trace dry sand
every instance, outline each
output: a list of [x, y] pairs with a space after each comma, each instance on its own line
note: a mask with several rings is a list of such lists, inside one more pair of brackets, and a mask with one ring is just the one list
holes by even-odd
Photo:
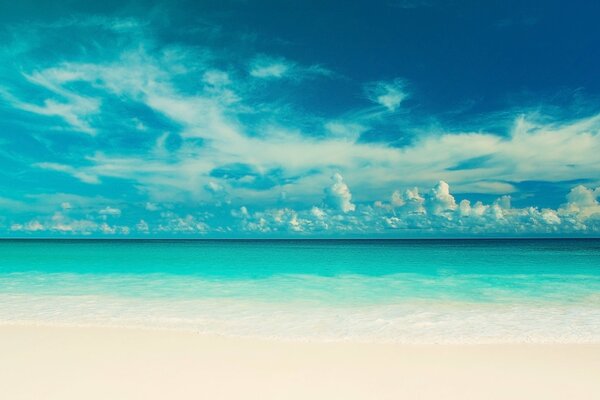
[[330, 343], [294, 343], [265, 340], [210, 337], [183, 332], [98, 328], [0, 326], [0, 399], [80, 400], [105, 399], [437, 399], [600, 399], [600, 345], [417, 345]]

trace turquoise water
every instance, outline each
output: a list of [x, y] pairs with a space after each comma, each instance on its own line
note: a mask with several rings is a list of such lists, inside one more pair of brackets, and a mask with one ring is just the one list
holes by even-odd
[[600, 342], [600, 240], [520, 240], [291, 241], [182, 241], [0, 240], [0, 323], [15, 323], [135, 326], [192, 330], [212, 334], [273, 337], [296, 340], [333, 340], [435, 342]]

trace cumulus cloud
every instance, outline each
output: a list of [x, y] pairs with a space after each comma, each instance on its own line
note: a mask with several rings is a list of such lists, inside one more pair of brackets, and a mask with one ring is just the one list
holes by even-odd
[[420, 214], [425, 213], [424, 202], [425, 204], [425, 199], [421, 195], [418, 187], [406, 189], [403, 193], [398, 190], [394, 191], [391, 198], [392, 206], [396, 208], [401, 208], [404, 213], [411, 214]]
[[314, 206], [313, 206], [310, 211], [312, 215], [316, 218], [320, 220], [324, 219], [326, 216], [326, 212], [322, 209], [318, 207]]
[[328, 201], [345, 213], [350, 212], [355, 210], [356, 206], [352, 202], [352, 195], [348, 186], [345, 182], [341, 174], [335, 173], [332, 177], [333, 183], [326, 191]]
[[[509, 196], [503, 196], [488, 204], [479, 201], [473, 202], [468, 199], [463, 199], [457, 203], [447, 183], [442, 180], [422, 196], [418, 188], [394, 191], [389, 201], [377, 201], [374, 206], [364, 205], [355, 205], [355, 213], [349, 215], [339, 207], [339, 203], [325, 209], [314, 206], [310, 209], [294, 210], [288, 208], [267, 210], [244, 215], [242, 228], [249, 231], [267, 233], [281, 232], [324, 233], [322, 232], [349, 234], [374, 233], [403, 236], [407, 234], [424, 234], [434, 232], [439, 235], [505, 235], [575, 233], [579, 234], [600, 232], [600, 216], [597, 212], [590, 214], [574, 207], [583, 189], [574, 189], [575, 194], [568, 196], [572, 200], [557, 209], [529, 207], [512, 208]], [[595, 192], [587, 187], [582, 201], [588, 207], [597, 207], [597, 203], [589, 200], [588, 192]]]
[[593, 190], [586, 187], [582, 185], [578, 185], [569, 192], [567, 196], [567, 200], [570, 205], [579, 209], [595, 208], [599, 205], [597, 200], [598, 194], [598, 190]]
[[45, 230], [45, 227], [40, 222], [36, 220], [32, 220], [24, 224], [15, 224], [11, 225], [11, 231], [23, 231], [32, 232], [41, 231]]
[[435, 215], [445, 215], [454, 211], [457, 207], [454, 197], [450, 193], [450, 189], [448, 184], [444, 181], [440, 181], [431, 191], [431, 196], [429, 197], [429, 201], [428, 205], [431, 213]]
[[513, 208], [509, 196], [503, 196], [488, 204], [464, 198], [457, 202], [448, 184], [442, 180], [431, 189], [422, 191], [418, 188], [398, 189], [385, 200], [376, 201], [374, 205], [353, 203], [350, 192], [341, 175], [337, 174], [333, 176], [334, 183], [326, 189], [328, 203], [301, 208], [284, 207], [249, 210], [246, 206], [224, 210], [230, 218], [229, 222], [221, 216], [206, 212], [193, 214], [164, 211], [154, 217], [152, 223], [142, 219], [126, 224], [109, 224], [105, 216], [118, 214], [113, 207], [103, 208], [95, 220], [91, 215], [70, 216], [58, 211], [47, 217], [39, 217], [25, 222], [13, 222], [10, 226], [11, 231], [26, 234], [58, 233], [65, 235], [127, 235], [131, 233], [167, 235], [219, 235], [234, 232], [245, 232], [249, 234], [270, 235], [284, 234], [289, 235], [354, 235], [375, 234], [397, 237], [408, 235], [434, 234], [444, 236], [515, 235], [600, 234], [600, 207], [597, 199], [600, 189], [593, 189], [583, 186], [574, 187], [567, 196], [565, 203], [558, 209], [529, 207]]
[[33, 233], [50, 232], [62, 234], [73, 234], [88, 235], [98, 230], [99, 225], [91, 219], [72, 219], [60, 212], [56, 212], [48, 217], [39, 218], [22, 224], [16, 223], [11, 225], [11, 230], [29, 233]]
[[142, 219], [135, 225], [136, 231], [142, 233], [148, 233], [150, 230], [148, 223], [146, 221]]
[[170, 211], [161, 214], [161, 220], [156, 231], [165, 233], [204, 234], [208, 232], [210, 228], [209, 225], [196, 215], [189, 214], [182, 216]]
[[600, 204], [597, 199], [600, 195], [600, 186], [594, 190], [581, 185], [578, 185], [570, 190], [567, 196], [567, 201], [559, 211], [561, 214], [574, 217], [578, 220], [584, 221], [590, 219], [596, 219], [600, 221]]

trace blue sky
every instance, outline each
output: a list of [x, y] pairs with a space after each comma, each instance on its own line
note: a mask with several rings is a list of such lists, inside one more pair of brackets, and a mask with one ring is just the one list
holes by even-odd
[[600, 6], [589, 2], [387, 0], [362, 2], [189, 1], [3, 2], [0, 6], [0, 235], [6, 237], [398, 237], [479, 236], [598, 236], [600, 229], [600, 29], [596, 20]]

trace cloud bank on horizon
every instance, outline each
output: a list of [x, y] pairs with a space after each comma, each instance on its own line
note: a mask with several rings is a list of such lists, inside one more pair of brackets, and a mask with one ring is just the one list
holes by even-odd
[[[1, 19], [0, 44], [0, 236], [8, 237], [36, 236], [247, 237], [362, 237], [599, 235], [600, 229], [600, 79], [595, 72], [600, 64], [589, 37], [599, 33], [596, 24], [585, 25], [590, 11], [582, 8], [574, 21], [565, 24], [561, 35], [569, 37], [548, 47], [539, 42], [541, 31], [549, 41], [562, 11], [551, 4], [539, 10], [534, 5], [513, 7], [411, 2], [411, 7], [376, 2], [344, 9], [327, 5], [306, 16], [293, 7], [234, 3], [221, 5], [180, 2], [150, 7], [113, 5], [108, 2], [103, 8], [44, 10], [14, 7]], [[450, 54], [445, 36], [457, 41]], [[585, 55], [585, 66], [575, 62]]]

